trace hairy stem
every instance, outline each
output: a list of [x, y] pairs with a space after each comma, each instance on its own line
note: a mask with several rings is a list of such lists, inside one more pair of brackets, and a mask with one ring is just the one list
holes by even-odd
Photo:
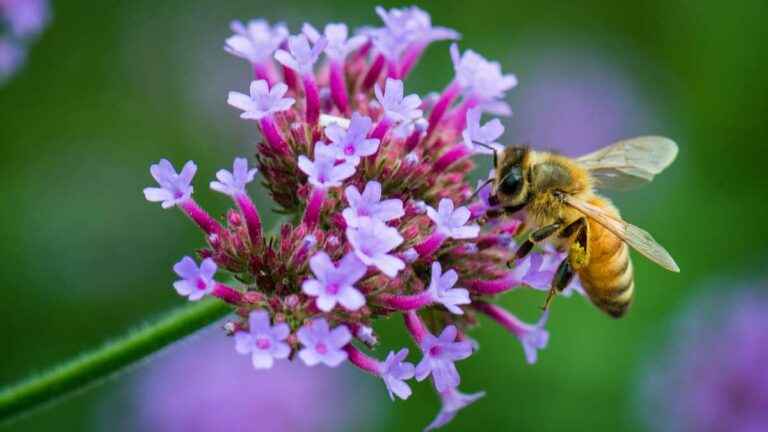
[[134, 363], [221, 318], [232, 310], [227, 304], [217, 299], [206, 299], [177, 309], [166, 316], [123, 337], [110, 342], [60, 366], [16, 384], [0, 390], [0, 423], [48, 403], [60, 400], [76, 392], [97, 384], [114, 375]]

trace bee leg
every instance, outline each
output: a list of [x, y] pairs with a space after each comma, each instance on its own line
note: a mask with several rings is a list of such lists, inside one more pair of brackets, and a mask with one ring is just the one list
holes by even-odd
[[568, 258], [565, 258], [558, 267], [552, 281], [551, 286], [544, 304], [542, 307], [543, 310], [547, 310], [551, 302], [558, 293], [563, 291], [568, 286], [574, 275], [574, 271]]
[[575, 237], [569, 248], [569, 256], [568, 258], [573, 268], [577, 269], [581, 268], [587, 264], [589, 260], [588, 249], [588, 225], [585, 218], [581, 217], [564, 228], [559, 234], [559, 238], [569, 238], [575, 234]]
[[534, 231], [530, 234], [528, 239], [519, 246], [515, 254], [513, 261], [516, 261], [526, 257], [531, 251], [534, 245], [546, 239], [555, 233], [563, 225], [559, 223], [554, 223], [540, 228]]

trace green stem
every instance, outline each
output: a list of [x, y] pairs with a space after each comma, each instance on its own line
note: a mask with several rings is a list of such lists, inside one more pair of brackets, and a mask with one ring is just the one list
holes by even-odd
[[101, 382], [135, 362], [188, 335], [225, 316], [231, 309], [227, 304], [216, 299], [206, 299], [177, 309], [156, 322], [145, 326], [120, 339], [112, 341], [65, 364], [12, 386], [0, 390], [0, 422], [6, 420], [50, 402], [54, 401]]

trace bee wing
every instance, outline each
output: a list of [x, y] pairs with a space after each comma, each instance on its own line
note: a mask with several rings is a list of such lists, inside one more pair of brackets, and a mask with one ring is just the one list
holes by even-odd
[[589, 154], [576, 158], [590, 173], [597, 182], [596, 187], [619, 190], [628, 190], [649, 182], [658, 174], [673, 162], [678, 152], [678, 147], [672, 140], [658, 136], [644, 136], [618, 142]]
[[620, 238], [630, 246], [655, 263], [668, 270], [676, 273], [680, 271], [678, 266], [666, 249], [656, 242], [648, 232], [623, 220], [617, 218], [607, 213], [601, 208], [579, 199], [572, 196], [566, 196], [565, 202], [578, 210], [588, 217], [594, 220]]

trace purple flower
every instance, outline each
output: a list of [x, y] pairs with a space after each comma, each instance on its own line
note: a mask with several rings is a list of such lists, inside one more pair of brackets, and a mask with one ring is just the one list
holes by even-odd
[[376, 336], [372, 327], [364, 325], [360, 325], [356, 331], [355, 336], [364, 343], [369, 346], [374, 346], [378, 344], [378, 340]]
[[474, 144], [476, 143], [483, 144], [499, 151], [503, 150], [504, 146], [495, 141], [504, 133], [504, 127], [498, 119], [494, 119], [481, 126], [482, 109], [478, 107], [467, 110], [466, 119], [466, 127], [462, 134], [464, 143], [476, 153], [485, 154], [492, 154], [494, 151], [483, 146]]
[[273, 53], [286, 38], [289, 33], [287, 27], [280, 23], [276, 24], [273, 28], [266, 20], [251, 20], [245, 25], [239, 21], [233, 21], [231, 24], [231, 30], [236, 34], [226, 39], [224, 49], [229, 53], [247, 60], [253, 63], [261, 63], [271, 58]]
[[403, 238], [396, 229], [388, 226], [383, 222], [375, 219], [367, 218], [358, 218], [358, 227], [348, 227], [346, 231], [347, 238], [358, 258], [367, 265], [375, 266], [383, 273], [391, 278], [396, 276], [398, 272], [404, 268], [406, 264], [400, 259], [388, 253], [403, 242]]
[[21, 65], [24, 61], [26, 56], [26, 51], [18, 45], [5, 38], [0, 38], [0, 85], [13, 74]]
[[[484, 213], [491, 210], [495, 210], [500, 208], [502, 205], [498, 204], [493, 205], [490, 200], [491, 194], [493, 188], [491, 183], [487, 183], [483, 180], [479, 180], [476, 187], [479, 188], [478, 197], [482, 205], [481, 210]], [[490, 178], [494, 177], [494, 173], [492, 169], [488, 177]]]
[[467, 50], [461, 56], [457, 45], [453, 44], [450, 48], [450, 52], [456, 75], [456, 80], [469, 97], [478, 98], [482, 108], [486, 111], [501, 115], [509, 115], [511, 111], [508, 105], [501, 101], [505, 96], [505, 92], [518, 84], [515, 75], [503, 75], [499, 63], [495, 62], [490, 62], [472, 50]]
[[458, 39], [460, 36], [458, 32], [444, 27], [433, 27], [431, 23], [431, 18], [429, 14], [423, 10], [415, 6], [404, 8], [394, 8], [387, 11], [382, 7], [376, 7], [376, 12], [385, 24], [386, 28], [392, 33], [393, 37], [409, 42], [419, 41], [425, 43], [441, 40], [452, 39]]
[[466, 341], [455, 342], [458, 332], [457, 328], [453, 325], [449, 325], [442, 332], [438, 338], [429, 333], [425, 335], [420, 344], [424, 356], [422, 360], [416, 367], [415, 376], [418, 381], [422, 381], [431, 374], [438, 392], [442, 392], [450, 388], [459, 386], [460, 376], [454, 364], [455, 361], [465, 359], [472, 354], [472, 347], [470, 342]]
[[159, 188], [150, 187], [143, 190], [146, 199], [151, 202], [162, 202], [162, 208], [167, 209], [177, 205], [190, 198], [193, 192], [193, 188], [191, 182], [196, 172], [197, 168], [194, 162], [188, 161], [183, 167], [180, 173], [177, 174], [171, 163], [165, 159], [161, 159], [158, 164], [153, 164], [150, 168], [150, 173], [160, 186]]
[[385, 361], [380, 364], [380, 375], [386, 386], [391, 399], [394, 400], [396, 396], [404, 400], [408, 399], [412, 392], [409, 386], [405, 381], [414, 377], [414, 365], [404, 361], [409, 352], [406, 347], [397, 352], [390, 351]]
[[514, 329], [510, 329], [518, 338], [523, 347], [527, 363], [534, 364], [537, 360], [537, 351], [546, 348], [549, 338], [549, 333], [544, 327], [548, 319], [549, 311], [545, 311], [542, 315], [537, 323], [533, 325], [518, 321]]
[[224, 169], [218, 171], [216, 174], [218, 181], [212, 181], [210, 184], [211, 189], [233, 197], [239, 193], [245, 193], [245, 186], [253, 180], [257, 171], [255, 168], [249, 170], [247, 159], [243, 158], [235, 158], [233, 165], [233, 171], [231, 172]]
[[558, 261], [552, 265], [544, 265], [545, 261], [549, 261], [549, 255], [544, 255], [535, 251], [516, 263], [515, 267], [509, 272], [510, 277], [516, 280], [520, 284], [525, 284], [537, 290], [549, 290], [553, 278], [557, 267], [560, 262]]
[[310, 74], [313, 72], [313, 66], [325, 48], [327, 41], [324, 37], [318, 38], [311, 47], [307, 36], [303, 34], [288, 37], [288, 51], [278, 49], [273, 56], [281, 64], [303, 75]]
[[308, 366], [313, 366], [322, 363], [330, 367], [336, 367], [347, 359], [347, 354], [342, 348], [350, 342], [352, 335], [346, 326], [340, 325], [330, 331], [327, 321], [323, 318], [317, 318], [299, 329], [297, 333], [298, 339], [304, 347], [298, 354], [300, 359]]
[[454, 205], [451, 199], [445, 198], [440, 201], [437, 211], [431, 207], [426, 208], [428, 217], [437, 225], [436, 232], [455, 239], [467, 239], [477, 237], [480, 230], [479, 226], [475, 224], [467, 225], [471, 214], [468, 208], [462, 206], [454, 210]]
[[365, 297], [353, 285], [366, 274], [366, 267], [353, 253], [349, 253], [339, 262], [338, 266], [334, 265], [327, 253], [320, 251], [310, 259], [309, 264], [316, 278], [303, 281], [302, 290], [307, 295], [317, 297], [316, 303], [318, 308], [325, 312], [330, 312], [338, 303], [347, 309], [353, 311], [358, 309], [365, 304]]
[[331, 147], [320, 142], [315, 145], [314, 155], [316, 160], [312, 161], [303, 155], [299, 155], [298, 164], [301, 171], [309, 177], [309, 182], [316, 187], [321, 188], [327, 188], [341, 186], [343, 181], [352, 176], [355, 172], [355, 167], [351, 162], [346, 162], [336, 165], [337, 158], [336, 153]]
[[437, 429], [452, 421], [458, 411], [484, 396], [486, 392], [479, 392], [471, 394], [466, 394], [462, 393], [455, 387], [451, 387], [440, 393], [442, 407], [436, 418], [427, 426], [426, 431]]
[[282, 83], [275, 84], [270, 90], [268, 83], [264, 80], [257, 81], [252, 81], [250, 85], [250, 96], [236, 92], [229, 92], [227, 103], [243, 111], [240, 117], [244, 119], [251, 119], [258, 120], [275, 113], [287, 110], [294, 104], [295, 100], [289, 97], [283, 98], [289, 87]]
[[8, 24], [11, 34], [18, 39], [22, 39], [36, 36], [43, 28], [46, 24], [49, 18], [49, 8], [47, 0], [0, 0], [0, 16], [4, 22]]
[[343, 210], [342, 214], [348, 226], [353, 227], [357, 227], [359, 218], [366, 217], [378, 220], [385, 222], [399, 218], [404, 215], [403, 202], [399, 199], [390, 199], [381, 201], [381, 184], [376, 181], [369, 181], [366, 185], [362, 195], [355, 186], [348, 186], [345, 190], [345, 196], [350, 207]]
[[183, 279], [174, 282], [173, 286], [179, 295], [185, 296], [191, 301], [195, 301], [199, 300], [207, 294], [212, 292], [216, 284], [213, 278], [217, 270], [217, 266], [213, 260], [209, 258], [204, 259], [199, 267], [192, 258], [185, 256], [182, 260], [175, 264], [173, 268], [174, 272]]
[[311, 24], [305, 23], [302, 28], [302, 31], [313, 44], [318, 42], [323, 35], [327, 41], [327, 44], [324, 51], [329, 58], [338, 61], [344, 60], [348, 54], [363, 45], [366, 41], [366, 37], [362, 35], [358, 35], [348, 38], [348, 29], [345, 23], [331, 23], [326, 25], [322, 36]]
[[421, 98], [415, 94], [404, 96], [404, 86], [402, 81], [389, 78], [387, 78], [383, 93], [378, 83], [375, 87], [375, 92], [376, 98], [384, 110], [387, 117], [397, 124], [408, 123], [415, 121], [423, 117], [423, 113], [420, 108], [421, 104]]
[[326, 135], [331, 142], [330, 146], [334, 149], [337, 158], [346, 160], [355, 164], [359, 163], [360, 157], [369, 156], [375, 154], [378, 149], [380, 140], [368, 138], [368, 135], [372, 127], [372, 122], [370, 118], [355, 112], [352, 115], [349, 127], [345, 129], [336, 123], [332, 123], [325, 128]]
[[256, 369], [271, 369], [275, 359], [286, 359], [290, 353], [290, 348], [288, 344], [283, 341], [287, 338], [290, 333], [290, 329], [288, 325], [284, 323], [280, 323], [273, 326], [270, 323], [269, 312], [262, 310], [255, 310], [250, 313], [249, 318], [249, 332], [239, 331], [234, 335], [236, 351], [241, 354], [251, 354], [253, 367]]
[[419, 256], [419, 255], [415, 248], [411, 247], [403, 252], [402, 255], [403, 258], [406, 262], [411, 263], [417, 260]]
[[434, 301], [441, 304], [452, 313], [462, 315], [463, 311], [457, 306], [471, 303], [468, 290], [461, 288], [453, 288], [458, 280], [458, 275], [455, 270], [449, 270], [443, 274], [441, 265], [438, 261], [434, 261], [431, 267], [431, 281], [428, 290], [431, 294]]

